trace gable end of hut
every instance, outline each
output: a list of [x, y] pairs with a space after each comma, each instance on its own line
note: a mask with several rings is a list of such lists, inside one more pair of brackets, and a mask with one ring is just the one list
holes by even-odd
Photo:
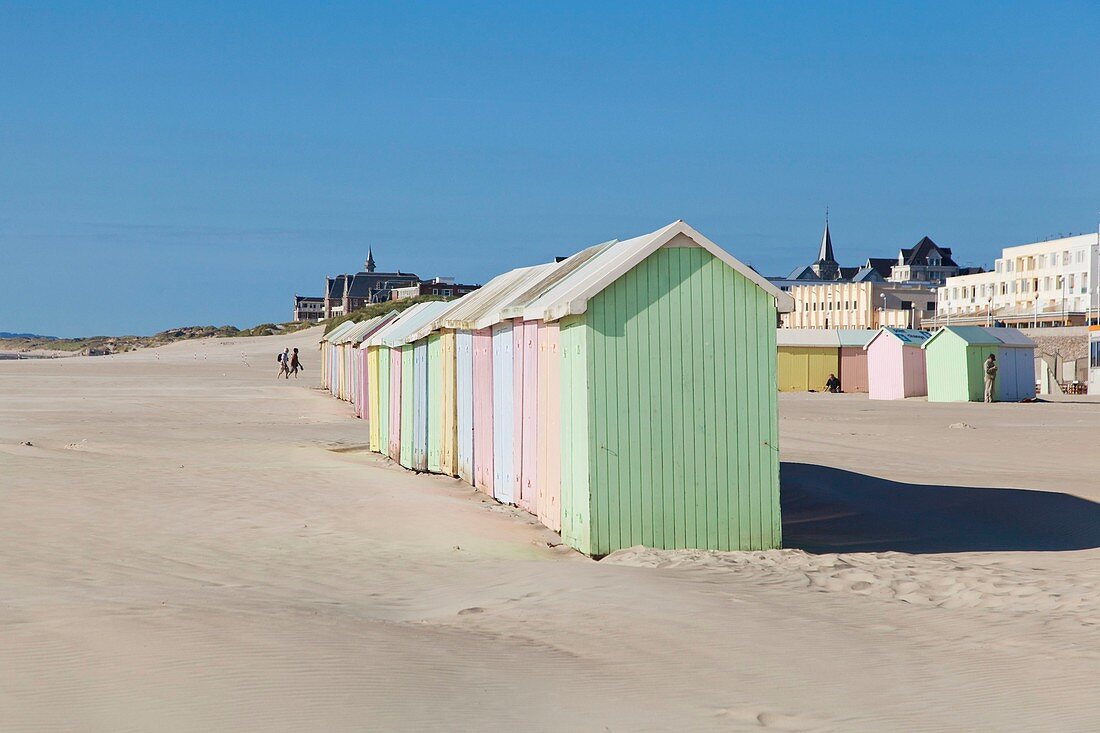
[[703, 248], [676, 238], [651, 254], [590, 299], [586, 313], [562, 323], [564, 403], [562, 417], [563, 460], [562, 481], [563, 532], [580, 533], [578, 548], [597, 556], [637, 544], [660, 548], [763, 549], [781, 546], [776, 388], [776, 304], [773, 295]]

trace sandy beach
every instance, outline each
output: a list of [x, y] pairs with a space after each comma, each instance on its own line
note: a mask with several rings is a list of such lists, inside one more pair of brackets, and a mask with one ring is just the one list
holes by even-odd
[[[1100, 720], [1100, 401], [1074, 397], [1058, 403], [984, 405], [872, 402], [859, 395], [781, 395], [780, 410], [785, 550], [755, 553], [626, 550], [596, 562], [560, 546], [558, 538], [520, 510], [497, 505], [458, 480], [410, 473], [364, 450], [366, 427], [347, 406], [317, 389], [316, 329], [287, 337], [206, 339], [114, 356], [0, 362], [0, 729], [7, 731], [356, 731], [396, 729], [914, 731], [1096, 731]], [[276, 352], [300, 346], [308, 372], [299, 380], [276, 380]]]

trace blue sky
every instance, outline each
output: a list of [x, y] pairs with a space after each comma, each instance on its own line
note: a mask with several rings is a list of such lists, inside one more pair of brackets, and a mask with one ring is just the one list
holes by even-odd
[[372, 244], [380, 266], [481, 282], [503, 270], [684, 219], [766, 274], [782, 274], [813, 257], [828, 204], [837, 254], [844, 263], [888, 255], [928, 234], [966, 264], [990, 263], [1000, 247], [1069, 232], [1095, 231], [1100, 210], [1100, 8], [1096, 3], [596, 3], [252, 4], [0, 2], [0, 329], [68, 335], [146, 333], [187, 324], [248, 324], [289, 318], [293, 294], [320, 294], [324, 275], [357, 270]]

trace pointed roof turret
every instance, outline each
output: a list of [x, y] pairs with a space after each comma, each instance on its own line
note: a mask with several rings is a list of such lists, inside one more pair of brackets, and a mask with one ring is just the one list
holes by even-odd
[[375, 272], [376, 268], [376, 264], [373, 256], [373, 252], [372, 247], [368, 249], [368, 255], [367, 259], [365, 263], [365, 268], [366, 272], [371, 273]]
[[825, 227], [820, 247], [818, 261], [821, 262], [835, 262], [829, 226], [828, 211], [826, 211]]

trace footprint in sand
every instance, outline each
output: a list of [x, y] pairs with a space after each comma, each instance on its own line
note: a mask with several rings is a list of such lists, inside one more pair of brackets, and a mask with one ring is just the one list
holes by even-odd
[[718, 716], [731, 720], [772, 730], [785, 731], [814, 731], [825, 730], [823, 721], [807, 715], [797, 714], [790, 714], [772, 711], [763, 711], [747, 708], [729, 708], [718, 710]]

